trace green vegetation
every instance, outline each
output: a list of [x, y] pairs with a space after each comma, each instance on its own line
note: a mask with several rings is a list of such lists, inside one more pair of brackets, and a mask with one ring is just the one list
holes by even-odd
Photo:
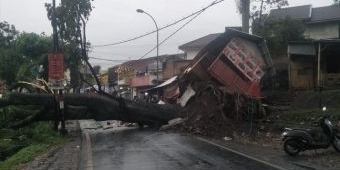
[[282, 117], [282, 121], [286, 122], [290, 122], [301, 123], [303, 122], [308, 124], [309, 123], [318, 118], [322, 116], [330, 116], [330, 119], [335, 122], [338, 122], [340, 119], [340, 108], [330, 109], [329, 109], [325, 112], [324, 112], [319, 109], [315, 109], [314, 108], [310, 109], [294, 110], [293, 110], [284, 114], [284, 117]]
[[55, 131], [53, 129], [53, 123], [49, 122], [37, 122], [33, 124], [24, 128], [19, 129], [15, 130], [11, 129], [0, 129], [0, 169], [18, 169], [20, 164], [26, 163], [33, 160], [37, 156], [45, 152], [53, 146], [63, 143], [65, 141], [65, 137], [61, 136]]
[[268, 18], [260, 20], [261, 19], [257, 18], [253, 22], [252, 28], [255, 35], [257, 35], [261, 36], [267, 40], [267, 43], [271, 56], [275, 58], [276, 57], [286, 56], [287, 49], [289, 40], [290, 41], [304, 40], [304, 36], [303, 34], [305, 30], [305, 28], [304, 24], [300, 21], [296, 21], [289, 18], [281, 19], [277, 20], [277, 19]]
[[[0, 80], [5, 80], [7, 87], [10, 87], [18, 81], [30, 81], [35, 80], [38, 76], [47, 80], [48, 76], [47, 71], [48, 71], [47, 66], [48, 63], [47, 58], [48, 52], [53, 49], [53, 42], [52, 36], [41, 33], [42, 34], [20, 32], [16, 30], [15, 26], [5, 21], [0, 21]], [[86, 79], [87, 77], [83, 78], [84, 75], [80, 75], [80, 70], [82, 65], [82, 61], [85, 61], [93, 74], [91, 81], [94, 78], [99, 81], [95, 75], [95, 70], [91, 65], [88, 60], [87, 54], [89, 50], [90, 43], [86, 39], [86, 24], [89, 19], [90, 14], [93, 8], [91, 4], [92, 0], [76, 0], [72, 1], [61, 1], [57, 6], [54, 14], [53, 11], [52, 4], [48, 3], [45, 4], [48, 19], [52, 21], [52, 16], [55, 16], [57, 21], [56, 23], [58, 39], [59, 46], [58, 50], [64, 53], [65, 69], [70, 69], [71, 87], [76, 88], [81, 85], [81, 78]]]
[[9, 24], [6, 22], [0, 22], [0, 80], [6, 80], [7, 85], [12, 86], [16, 81], [23, 80], [29, 81], [35, 79], [39, 73], [39, 69], [40, 65], [47, 65], [47, 54], [52, 42], [51, 38], [42, 34], [39, 35], [34, 33], [20, 33], [16, 30], [14, 26]]
[[[72, 88], [78, 88], [81, 84], [81, 79], [87, 79], [87, 77], [81, 77], [87, 75], [80, 75], [80, 66], [82, 61], [85, 61], [94, 76], [94, 71], [91, 65], [88, 61], [88, 57], [87, 55], [89, 48], [90, 44], [86, 38], [86, 24], [89, 20], [90, 14], [93, 8], [91, 4], [92, 0], [76, 0], [68, 1], [62, 0], [55, 8], [55, 16], [57, 21], [56, 24], [57, 29], [59, 38], [59, 47], [63, 50], [65, 57], [65, 62], [70, 71], [71, 82], [70, 83]], [[53, 5], [50, 3], [46, 3], [45, 6], [47, 11], [47, 15], [53, 26]], [[92, 79], [95, 77], [91, 77]]]

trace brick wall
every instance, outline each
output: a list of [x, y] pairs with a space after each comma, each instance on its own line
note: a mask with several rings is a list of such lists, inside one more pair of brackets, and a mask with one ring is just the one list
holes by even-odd
[[191, 61], [189, 60], [185, 60], [177, 61], [169, 60], [164, 64], [165, 66], [163, 70], [163, 79], [166, 80], [176, 75], [178, 75], [182, 73], [187, 66]]

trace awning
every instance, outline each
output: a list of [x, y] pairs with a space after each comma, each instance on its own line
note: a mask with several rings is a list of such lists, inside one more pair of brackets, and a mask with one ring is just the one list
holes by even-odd
[[171, 78], [159, 85], [153, 88], [154, 89], [155, 89], [166, 86], [172, 83], [176, 80], [177, 80], [177, 76], [175, 76]]
[[175, 81], [177, 80], [177, 76], [175, 76], [167, 80], [159, 85], [149, 89], [147, 89], [141, 92], [149, 91], [152, 91], [159, 88], [169, 85]]
[[316, 51], [314, 45], [311, 43], [304, 43], [306, 44], [300, 43], [302, 44], [289, 44], [288, 47], [288, 52], [289, 54], [298, 55], [307, 55], [312, 56], [316, 55]]

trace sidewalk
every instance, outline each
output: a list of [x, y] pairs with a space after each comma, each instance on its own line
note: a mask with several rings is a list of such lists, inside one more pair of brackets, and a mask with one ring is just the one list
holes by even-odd
[[69, 141], [66, 141], [63, 145], [57, 146], [53, 148], [48, 152], [36, 158], [34, 161], [21, 166], [23, 170], [76, 170], [78, 169], [80, 149], [81, 143], [81, 138], [80, 134], [81, 134], [78, 121], [67, 121], [66, 124], [66, 128], [68, 131]]

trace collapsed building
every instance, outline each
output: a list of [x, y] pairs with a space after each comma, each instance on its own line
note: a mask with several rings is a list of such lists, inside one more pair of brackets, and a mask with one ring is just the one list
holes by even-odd
[[231, 135], [230, 133], [236, 125], [231, 125], [231, 119], [242, 120], [248, 120], [263, 116], [263, 109], [260, 101], [261, 97], [261, 87], [265, 77], [272, 77], [275, 73], [272, 62], [265, 40], [258, 36], [252, 35], [232, 29], [227, 29], [224, 33], [217, 35], [213, 40], [200, 50], [186, 68], [183, 74], [167, 81], [155, 88], [160, 88], [165, 96], [171, 97], [175, 97], [183, 108], [180, 114], [186, 121], [179, 128], [184, 131], [197, 134], [217, 136]]
[[270, 76], [274, 75], [275, 73], [268, 49], [264, 39], [258, 36], [252, 35], [239, 31], [231, 29], [226, 29], [226, 31], [218, 36], [218, 37], [211, 42], [199, 52], [189, 65], [185, 71], [183, 77], [186, 83], [182, 83], [182, 87], [184, 85], [190, 84], [190, 82], [209, 81], [214, 81], [224, 86], [229, 93], [240, 93], [250, 97], [259, 99], [260, 97], [261, 81], [265, 75]]
[[258, 36], [249, 34], [233, 29], [228, 29], [223, 33], [219, 34], [197, 53], [197, 54], [189, 64], [182, 75], [178, 77], [178, 81], [174, 78], [154, 88], [160, 88], [165, 96], [174, 97], [182, 96], [182, 98], [188, 98], [182, 95], [188, 87], [199, 82], [213, 82], [222, 87], [229, 93], [238, 93], [258, 100], [261, 96], [261, 84], [264, 78], [273, 76], [275, 73], [272, 62], [265, 40]]

